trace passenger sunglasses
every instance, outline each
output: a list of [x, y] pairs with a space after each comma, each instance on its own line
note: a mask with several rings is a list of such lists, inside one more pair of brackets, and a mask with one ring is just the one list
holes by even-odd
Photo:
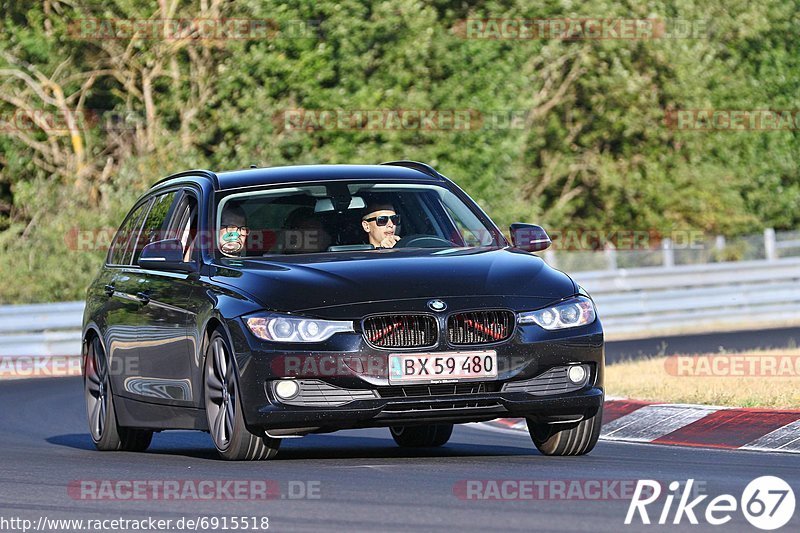
[[249, 232], [249, 228], [246, 226], [226, 225], [222, 227], [225, 233], [229, 233], [234, 232], [238, 233], [241, 235], [247, 235]]
[[377, 226], [383, 226], [387, 225], [390, 218], [394, 225], [398, 225], [400, 222], [400, 215], [383, 215], [364, 219], [365, 221], [370, 222], [375, 221]]

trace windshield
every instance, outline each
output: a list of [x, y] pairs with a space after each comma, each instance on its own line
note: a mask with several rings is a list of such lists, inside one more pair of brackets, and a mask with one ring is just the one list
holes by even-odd
[[454, 248], [495, 246], [498, 238], [493, 230], [482, 222], [478, 215], [453, 192], [438, 185], [347, 182], [336, 182], [293, 187], [266, 189], [229, 194], [219, 199], [216, 222], [218, 251], [224, 257], [249, 257], [311, 253], [321, 253], [392, 248]]

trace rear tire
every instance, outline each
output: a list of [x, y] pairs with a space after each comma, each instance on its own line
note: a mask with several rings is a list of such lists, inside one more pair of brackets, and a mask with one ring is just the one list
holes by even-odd
[[453, 424], [433, 424], [435, 425], [413, 426], [391, 426], [390, 430], [393, 438], [400, 447], [438, 447], [447, 443], [451, 436], [453, 429]]
[[84, 387], [89, 427], [93, 443], [98, 450], [105, 451], [129, 451], [140, 452], [144, 451], [149, 447], [153, 435], [152, 431], [118, 426], [114, 406], [114, 398], [110, 388], [110, 381], [107, 361], [100, 339], [95, 335], [87, 345], [84, 363]]
[[209, 430], [216, 449], [223, 459], [234, 461], [249, 461], [270, 459], [276, 456], [281, 440], [255, 435], [247, 429], [242, 412], [236, 369], [231, 350], [225, 336], [219, 331], [215, 331], [210, 338], [206, 349], [204, 389], [205, 404]]
[[536, 447], [542, 454], [550, 456], [574, 456], [587, 454], [595, 447], [601, 431], [603, 410], [602, 405], [595, 415], [585, 419], [575, 424], [568, 425], [564, 424], [538, 424], [528, 419], [527, 424], [530, 435]]

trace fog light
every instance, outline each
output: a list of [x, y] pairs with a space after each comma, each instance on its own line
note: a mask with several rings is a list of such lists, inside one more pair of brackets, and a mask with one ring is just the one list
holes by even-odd
[[580, 383], [585, 379], [587, 374], [586, 370], [583, 365], [574, 365], [569, 367], [568, 373], [568, 377], [571, 382], [576, 384]]
[[299, 387], [298, 383], [294, 380], [281, 380], [276, 383], [274, 389], [275, 393], [280, 399], [287, 400], [294, 398], [299, 392]]

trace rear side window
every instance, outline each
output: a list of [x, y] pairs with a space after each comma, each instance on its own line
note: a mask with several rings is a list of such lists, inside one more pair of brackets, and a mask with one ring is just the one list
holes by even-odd
[[189, 192], [182, 192], [176, 200], [176, 206], [172, 209], [173, 213], [169, 223], [165, 238], [180, 240], [184, 254], [184, 261], [191, 261], [196, 248], [195, 243], [198, 230], [198, 205], [195, 196]]
[[109, 251], [107, 263], [117, 265], [129, 265], [130, 253], [132, 249], [132, 244], [137, 239], [143, 216], [149, 203], [145, 202], [136, 208], [128, 215], [115, 236]]
[[167, 232], [167, 224], [177, 192], [173, 191], [155, 197], [151, 207], [147, 215], [134, 252], [132, 263], [136, 264], [143, 248], [148, 244], [169, 238]]

